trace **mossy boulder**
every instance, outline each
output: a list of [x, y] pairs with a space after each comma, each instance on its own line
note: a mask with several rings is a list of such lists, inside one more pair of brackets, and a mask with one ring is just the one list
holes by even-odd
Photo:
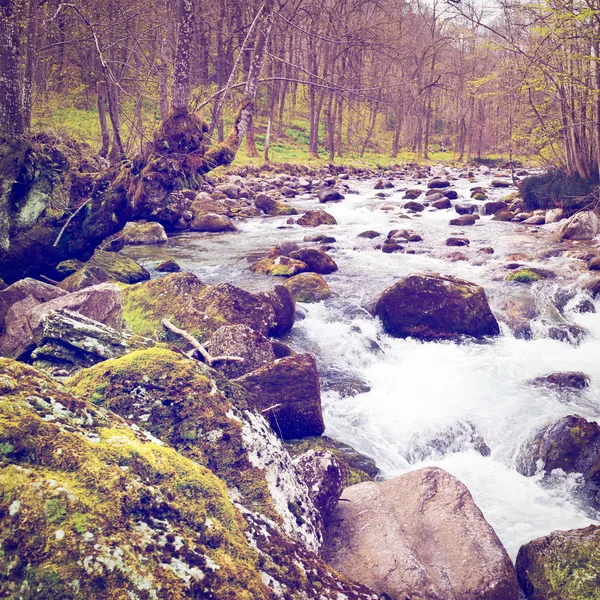
[[208, 214], [200, 214], [196, 215], [190, 224], [190, 230], [200, 232], [209, 232], [213, 233], [230, 232], [236, 231], [236, 228], [233, 222], [226, 215], [206, 213]]
[[358, 452], [351, 446], [327, 436], [316, 436], [295, 440], [290, 440], [286, 441], [286, 446], [293, 457], [298, 457], [312, 450], [320, 451], [318, 450], [326, 451], [335, 455], [345, 468], [345, 478], [344, 487], [346, 487], [367, 481], [373, 481], [379, 474], [379, 469], [374, 460]]
[[518, 553], [516, 563], [517, 575], [522, 589], [530, 600], [600, 600], [600, 587], [597, 583], [600, 579], [600, 527], [590, 526], [582, 529], [553, 532], [547, 536], [535, 539], [521, 547]]
[[544, 278], [544, 276], [540, 273], [535, 270], [527, 268], [521, 268], [513, 271], [506, 277], [506, 281], [520, 283], [529, 284], [534, 283]]
[[273, 216], [282, 216], [297, 215], [298, 211], [295, 207], [275, 199], [267, 194], [262, 193], [257, 195], [254, 201], [255, 207], [268, 215]]
[[41, 373], [15, 362], [0, 358], [1, 381], [0, 410], [0, 538], [4, 566], [0, 573], [0, 595], [7, 598], [111, 598], [140, 597], [256, 599], [272, 597], [272, 591], [261, 581], [259, 552], [248, 543], [246, 523], [229, 498], [225, 484], [206, 468], [106, 410], [79, 399]]
[[230, 284], [205, 285], [192, 273], [180, 272], [168, 275], [162, 278], [123, 288], [122, 294], [125, 320], [133, 331], [141, 335], [179, 342], [182, 341], [171, 333], [167, 334], [161, 324], [162, 318], [167, 318], [179, 327], [185, 329], [201, 341], [208, 339], [213, 332], [223, 325], [240, 324], [246, 325], [265, 336], [275, 323], [275, 314], [272, 307], [257, 296]]
[[327, 299], [331, 294], [330, 288], [324, 278], [315, 273], [302, 273], [289, 279], [284, 285], [298, 302], [311, 303], [318, 302]]
[[278, 284], [270, 291], [257, 294], [258, 298], [272, 307], [275, 315], [275, 321], [269, 330], [269, 335], [273, 337], [280, 337], [286, 334], [293, 327], [295, 320], [295, 299], [287, 288]]
[[322, 225], [336, 225], [337, 223], [336, 219], [330, 214], [322, 210], [309, 210], [297, 220], [298, 224], [305, 227], [316, 227]]
[[131, 284], [150, 279], [150, 275], [146, 269], [128, 257], [119, 253], [96, 250], [93, 256], [77, 271], [62, 281], [59, 286], [65, 290], [71, 292], [77, 291], [89, 286], [107, 282], [115, 282]]
[[278, 256], [275, 258], [266, 258], [251, 264], [250, 270], [254, 272], [272, 276], [289, 277], [308, 271], [309, 267], [305, 262], [285, 256]]
[[177, 262], [173, 259], [166, 259], [160, 263], [155, 267], [156, 271], [163, 273], [170, 273], [177, 272], [181, 271], [181, 268]]
[[168, 239], [164, 228], [160, 223], [152, 222], [128, 222], [120, 233], [115, 235], [122, 235], [125, 245], [161, 244], [167, 243]]
[[490, 309], [484, 289], [472, 283], [452, 277], [446, 277], [439, 275], [418, 275], [414, 274], [401, 280], [383, 292], [377, 302], [375, 312], [382, 322], [386, 332], [395, 337], [413, 337], [424, 340], [460, 340], [463, 336], [477, 338], [499, 335], [499, 326]]

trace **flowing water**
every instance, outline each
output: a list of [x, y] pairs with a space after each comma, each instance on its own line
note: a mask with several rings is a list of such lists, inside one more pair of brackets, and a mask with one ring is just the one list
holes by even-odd
[[[577, 476], [556, 474], [549, 482], [518, 474], [514, 465], [520, 448], [539, 428], [573, 412], [596, 421], [600, 415], [600, 302], [595, 313], [564, 312], [566, 318], [587, 330], [579, 345], [548, 338], [548, 324], [565, 323], [550, 302], [557, 290], [569, 289], [583, 275], [582, 262], [551, 251], [556, 244], [551, 232], [528, 230], [518, 224], [497, 222], [483, 216], [473, 227], [458, 228], [447, 225], [455, 210], [429, 210], [406, 219], [401, 208], [403, 191], [416, 183], [397, 181], [388, 198], [375, 198], [374, 181], [348, 181], [353, 192], [342, 202], [321, 206], [336, 217], [339, 225], [312, 229], [286, 224], [286, 218], [266, 217], [241, 221], [237, 235], [186, 233], [171, 237], [168, 247], [129, 247], [126, 253], [149, 268], [170, 256], [207, 283], [226, 281], [253, 291], [267, 289], [280, 281], [250, 272], [247, 267], [282, 239], [297, 241], [317, 232], [336, 237], [331, 253], [340, 270], [326, 278], [334, 295], [323, 303], [298, 305], [299, 320], [284, 341], [298, 351], [307, 351], [317, 356], [322, 380], [326, 434], [348, 443], [376, 461], [385, 479], [428, 465], [438, 465], [462, 480], [514, 559], [521, 544], [557, 529], [571, 529], [595, 523], [598, 515], [574, 502], [572, 492], [580, 483]], [[390, 338], [366, 309], [384, 289], [408, 273], [432, 272], [452, 275], [483, 285], [502, 329], [501, 337], [486, 343], [428, 343]], [[582, 370], [593, 379], [590, 388], [577, 395], [566, 396], [528, 385], [528, 380], [552, 371]], [[517, 339], [507, 324], [511, 307], [531, 289], [538, 316], [532, 324], [533, 339]], [[506, 263], [515, 252], [522, 263], [554, 270], [558, 277], [529, 286], [505, 283]], [[390, 229], [411, 229], [423, 237], [423, 241], [405, 245], [416, 253], [385, 254], [376, 248]], [[472, 241], [469, 248], [448, 248], [443, 243], [450, 234], [464, 234]], [[469, 202], [469, 181], [458, 179], [454, 183], [462, 202]], [[291, 201], [301, 209], [317, 208], [318, 202], [310, 195]], [[454, 250], [464, 252], [470, 260], [451, 262], [445, 256]], [[356, 237], [366, 229], [381, 232], [383, 237], [370, 240]], [[492, 191], [490, 199], [502, 198], [510, 189]], [[477, 251], [484, 247], [494, 247], [493, 256]], [[480, 177], [476, 185], [490, 184], [490, 178]], [[490, 451], [482, 454], [483, 440]]]

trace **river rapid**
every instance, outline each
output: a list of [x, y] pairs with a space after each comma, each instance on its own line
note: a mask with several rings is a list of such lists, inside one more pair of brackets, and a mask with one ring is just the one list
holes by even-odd
[[[574, 501], [572, 492], [580, 483], [577, 476], [554, 473], [550, 481], [520, 475], [514, 467], [520, 448], [538, 429], [574, 412], [590, 420], [600, 419], [600, 302], [596, 302], [597, 313], [571, 311], [580, 297], [571, 298], [561, 314], [555, 309], [557, 292], [578, 288], [577, 281], [587, 276], [584, 262], [569, 256], [568, 249], [585, 250], [591, 243], [560, 245], [551, 226], [530, 229], [518, 223], [497, 222], [485, 215], [472, 226], [461, 228], [449, 226], [449, 220], [458, 216], [454, 210], [427, 210], [417, 215], [402, 210], [404, 190], [427, 187], [422, 182], [395, 180], [387, 198], [376, 197], [375, 180], [346, 181], [352, 191], [340, 202], [320, 205], [312, 193], [290, 201], [302, 211], [322, 207], [336, 218], [338, 225], [314, 229], [285, 224], [287, 217], [260, 217], [236, 222], [239, 232], [232, 234], [187, 233], [171, 236], [168, 246], [130, 246], [124, 251], [158, 276], [153, 267], [169, 256], [208, 284], [225, 281], [253, 291], [269, 289], [280, 280], [250, 272], [248, 267], [283, 239], [304, 243], [303, 238], [317, 233], [336, 237], [329, 252], [340, 268], [327, 278], [333, 297], [319, 304], [298, 304], [296, 325], [283, 341], [296, 350], [316, 355], [322, 380], [322, 396], [327, 435], [347, 443], [375, 460], [385, 479], [428, 465], [441, 466], [464, 482], [514, 560], [520, 545], [557, 529], [572, 529], [598, 522], [598, 515]], [[380, 323], [366, 310], [388, 286], [409, 273], [437, 273], [456, 276], [483, 286], [501, 327], [501, 337], [485, 342], [450, 343], [395, 339], [385, 334]], [[591, 377], [591, 386], [581, 393], [567, 395], [528, 385], [529, 379], [555, 371], [582, 371]], [[529, 285], [504, 282], [510, 261], [552, 270], [557, 276]], [[413, 253], [385, 254], [374, 246], [382, 243], [389, 230], [407, 228], [422, 236], [422, 241], [403, 245]], [[517, 337], [510, 326], [512, 309], [524, 303], [535, 307], [530, 340]], [[586, 330], [580, 342], [550, 339], [549, 326], [576, 324]], [[492, 176], [479, 176], [473, 184], [462, 177], [452, 182], [460, 197], [452, 203], [481, 203], [469, 200], [469, 188], [475, 185], [489, 186]], [[452, 234], [466, 235], [471, 246], [451, 249], [443, 243]], [[488, 200], [500, 199], [514, 189], [490, 189]], [[368, 229], [383, 234], [372, 240], [356, 237]], [[459, 250], [468, 260], [451, 261], [446, 256]], [[495, 249], [493, 255], [479, 252], [484, 247]]]

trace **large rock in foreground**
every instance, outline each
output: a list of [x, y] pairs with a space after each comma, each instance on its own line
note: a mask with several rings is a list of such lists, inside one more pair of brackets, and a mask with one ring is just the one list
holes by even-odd
[[275, 431], [284, 439], [294, 439], [322, 434], [324, 430], [320, 393], [320, 384], [314, 356], [301, 354], [279, 359], [235, 380], [250, 393], [254, 407], [262, 411]]
[[536, 539], [521, 547], [517, 557], [516, 566], [519, 582], [529, 600], [597, 600], [600, 596], [600, 527], [590, 526], [583, 529], [567, 531], [556, 531], [547, 536]]
[[411, 472], [391, 480], [377, 483], [367, 482], [345, 489], [326, 531], [325, 558], [339, 572], [370, 587], [375, 591], [392, 599], [444, 600], [452, 598], [463, 600], [517, 600], [519, 595], [516, 575], [508, 554], [474, 502], [467, 488], [453, 476], [438, 468], [427, 468]]
[[457, 340], [464, 336], [477, 338], [499, 335], [499, 326], [491, 311], [483, 287], [456, 278], [437, 275], [410, 275], [387, 289], [379, 298], [376, 305], [376, 314], [381, 318], [386, 332], [395, 337], [413, 337], [425, 340]]

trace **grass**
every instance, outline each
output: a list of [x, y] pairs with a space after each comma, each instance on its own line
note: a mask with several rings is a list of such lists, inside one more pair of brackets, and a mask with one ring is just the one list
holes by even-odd
[[[43, 107], [38, 106], [33, 115], [33, 126], [35, 130], [52, 130], [61, 135], [69, 136], [90, 145], [93, 151], [99, 151], [101, 146], [101, 134], [96, 106], [89, 108], [78, 108], [67, 103], [65, 98], [57, 97], [45, 101]], [[373, 140], [373, 149], [368, 149], [362, 158], [357, 150], [345, 149], [342, 157], [335, 156], [334, 164], [347, 166], [379, 168], [385, 168], [392, 164], [413, 163], [433, 165], [439, 163], [447, 165], [458, 164], [458, 154], [450, 151], [443, 152], [431, 151], [428, 160], [418, 157], [416, 153], [403, 148], [395, 159], [385, 149], [391, 148], [392, 132], [383, 130]], [[301, 115], [295, 118], [282, 134], [272, 132], [269, 156], [270, 162], [298, 164], [314, 167], [329, 165], [328, 153], [321, 145], [318, 159], [308, 155], [308, 120]], [[261, 119], [257, 119], [255, 138], [260, 157], [249, 157], [244, 143], [231, 166], [238, 167], [264, 164], [263, 156], [266, 133], [266, 123]], [[122, 136], [129, 154], [135, 153], [139, 140], [129, 134], [133, 106], [124, 105], [123, 110]], [[148, 103], [143, 110], [143, 118], [146, 138], [150, 139], [155, 126], [159, 123], [154, 105]], [[488, 156], [485, 160], [500, 163], [506, 162], [506, 158], [499, 156]], [[229, 128], [233, 121], [233, 113], [226, 115], [225, 130]], [[320, 140], [324, 139], [324, 131], [320, 131]]]

